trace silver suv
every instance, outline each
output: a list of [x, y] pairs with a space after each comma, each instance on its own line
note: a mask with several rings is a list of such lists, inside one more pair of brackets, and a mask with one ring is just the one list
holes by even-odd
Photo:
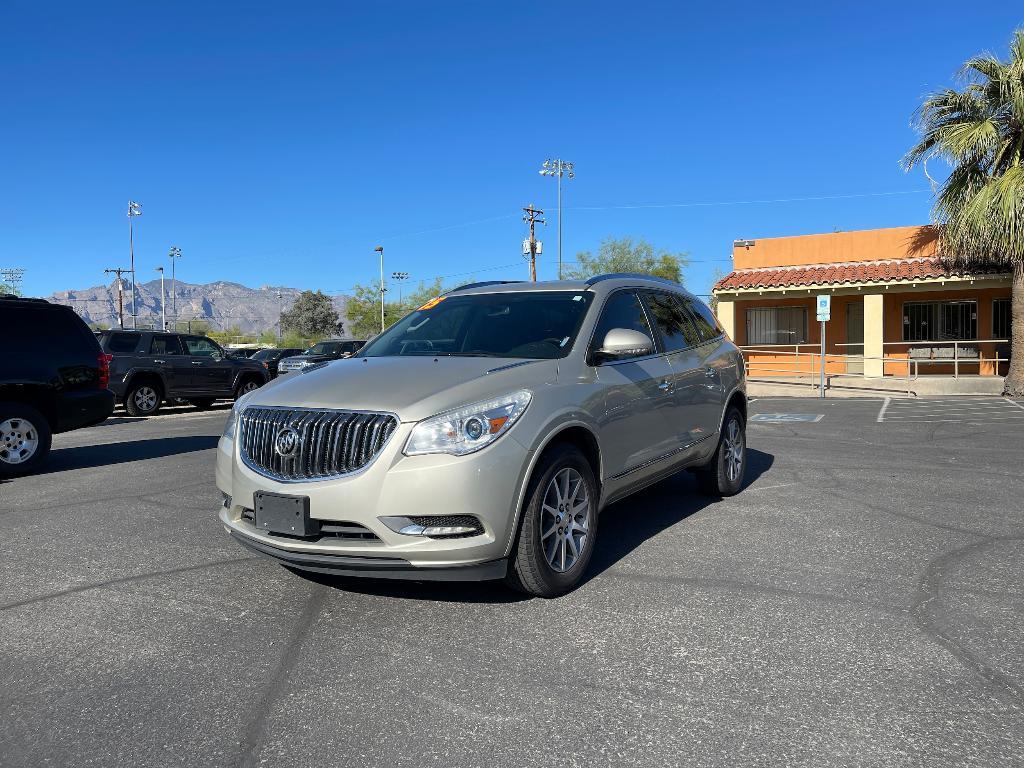
[[572, 589], [583, 577], [597, 541], [601, 508], [684, 468], [696, 471], [703, 490], [727, 496], [741, 489], [745, 466], [745, 387], [742, 358], [705, 305], [677, 284], [641, 275], [606, 275], [585, 281], [471, 284], [431, 300], [374, 339], [352, 358], [319, 364], [246, 395], [233, 408], [218, 447], [216, 478], [225, 500], [219, 516], [227, 531], [245, 546], [296, 569], [372, 577], [447, 580], [506, 579], [515, 589], [551, 597]]

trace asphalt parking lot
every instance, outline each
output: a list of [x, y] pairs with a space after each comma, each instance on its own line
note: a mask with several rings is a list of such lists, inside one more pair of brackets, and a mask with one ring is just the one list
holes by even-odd
[[994, 398], [955, 401], [759, 400], [751, 413], [784, 417], [750, 423], [748, 487], [737, 497], [712, 502], [697, 495], [690, 476], [680, 475], [606, 510], [590, 577], [577, 592], [556, 600], [523, 600], [492, 584], [407, 584], [302, 578], [233, 544], [215, 519], [220, 496], [212, 480], [214, 447], [227, 411], [169, 413], [146, 420], [116, 416], [103, 425], [58, 437], [47, 473], [0, 484], [0, 763], [4, 766], [635, 766], [1024, 765], [1024, 407]]

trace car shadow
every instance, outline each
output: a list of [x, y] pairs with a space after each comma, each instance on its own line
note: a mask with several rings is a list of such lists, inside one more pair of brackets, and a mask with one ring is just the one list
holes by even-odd
[[[648, 540], [710, 505], [721, 503], [721, 499], [702, 495], [692, 474], [682, 471], [622, 501], [611, 505], [602, 512], [599, 540], [581, 585], [598, 576]], [[438, 602], [505, 604], [532, 599], [505, 587], [499, 582], [441, 582], [364, 579], [293, 570], [295, 574], [307, 580], [336, 589], [361, 594], [391, 598]], [[771, 469], [774, 462], [773, 454], [748, 448], [744, 490]]]
[[[583, 582], [591, 580], [627, 556], [645, 542], [709, 506], [723, 502], [721, 498], [702, 494], [692, 473], [683, 471], [621, 501], [608, 506], [601, 514], [598, 542]], [[774, 455], [765, 452], [747, 448], [747, 466], [743, 488], [747, 488], [769, 470], [774, 462]]]
[[76, 469], [100, 467], [149, 459], [166, 457], [210, 449], [216, 447], [219, 437], [204, 435], [202, 436], [183, 436], [73, 447], [53, 450], [46, 464], [35, 474], [40, 475]]

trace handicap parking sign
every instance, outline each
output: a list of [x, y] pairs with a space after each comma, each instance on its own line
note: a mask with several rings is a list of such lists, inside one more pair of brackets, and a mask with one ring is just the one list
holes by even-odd
[[826, 321], [830, 320], [830, 315], [831, 295], [829, 294], [817, 296], [817, 321]]

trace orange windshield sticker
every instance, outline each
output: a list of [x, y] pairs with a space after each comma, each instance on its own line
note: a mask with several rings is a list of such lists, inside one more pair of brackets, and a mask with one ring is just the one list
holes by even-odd
[[438, 296], [428, 301], [420, 307], [418, 311], [422, 311], [431, 309], [436, 306], [443, 301], [446, 297], [442, 296]]

